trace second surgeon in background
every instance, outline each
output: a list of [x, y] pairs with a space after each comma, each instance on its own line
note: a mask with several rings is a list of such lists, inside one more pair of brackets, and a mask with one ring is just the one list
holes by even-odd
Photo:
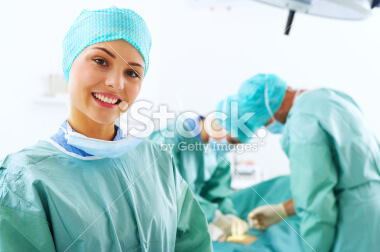
[[[301, 218], [300, 233], [305, 251], [378, 251], [380, 247], [380, 169], [380, 153], [378, 141], [363, 113], [353, 99], [344, 93], [330, 89], [302, 90], [295, 91], [277, 76], [260, 74], [249, 79], [242, 84], [237, 94], [230, 96], [219, 104], [218, 110], [229, 115], [226, 123], [228, 132], [237, 125], [230, 118], [242, 117], [246, 113], [256, 113], [244, 124], [253, 132], [263, 126], [275, 134], [282, 133], [281, 144], [290, 161], [291, 181], [291, 190], [294, 201], [295, 211]], [[255, 209], [250, 216], [256, 222], [255, 226], [261, 229], [280, 220], [295, 213], [290, 207], [294, 203], [291, 199], [282, 205]], [[251, 138], [239, 131], [236, 137], [243, 142], [248, 142]], [[229, 109], [233, 101], [237, 101], [239, 112]], [[227, 107], [224, 112], [223, 107]]]

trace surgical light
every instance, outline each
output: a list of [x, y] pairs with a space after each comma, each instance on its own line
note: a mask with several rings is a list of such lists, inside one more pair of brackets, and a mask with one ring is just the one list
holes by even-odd
[[346, 20], [361, 20], [366, 18], [371, 14], [371, 9], [375, 7], [380, 6], [380, 0], [254, 0], [256, 1], [282, 8], [289, 9], [288, 19], [285, 30], [285, 34], [288, 35], [290, 31], [296, 11], [297, 12], [314, 15], [323, 17]]

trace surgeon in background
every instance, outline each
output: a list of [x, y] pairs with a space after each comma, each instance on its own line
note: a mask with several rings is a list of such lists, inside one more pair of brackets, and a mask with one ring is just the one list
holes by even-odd
[[[166, 129], [161, 129], [154, 132], [150, 137], [151, 140], [161, 144], [173, 154], [175, 165], [182, 176], [192, 189], [204, 212], [209, 223], [211, 236], [213, 240], [224, 241], [229, 235], [241, 235], [248, 231], [248, 223], [235, 216], [236, 212], [230, 197], [232, 192], [230, 187], [231, 181], [231, 175], [230, 164], [225, 154], [233, 148], [233, 144], [240, 142], [230, 137], [228, 134], [223, 134], [223, 130], [212, 117], [205, 118], [201, 116], [193, 118], [184, 118], [182, 121], [180, 116], [175, 123], [171, 123]], [[173, 132], [173, 137], [164, 135]], [[206, 126], [206, 120], [208, 122], [209, 127]]]
[[68, 31], [63, 42], [63, 71], [68, 84], [71, 103], [70, 115], [62, 124], [57, 133], [52, 136], [18, 152], [10, 154], [0, 162], [0, 251], [166, 251], [213, 251], [205, 215], [190, 189], [177, 170], [170, 155], [148, 140], [126, 136], [115, 121], [127, 107], [133, 103], [139, 93], [148, 68], [151, 39], [149, 31], [143, 19], [133, 10], [113, 8], [82, 12]]
[[[236, 136], [230, 132], [235, 126], [230, 116], [241, 116], [249, 112], [256, 113], [244, 124], [253, 132], [264, 125], [273, 134], [282, 134], [281, 145], [290, 162], [292, 199], [282, 204], [257, 208], [250, 213], [248, 219], [259, 229], [263, 229], [295, 213], [301, 217], [300, 233], [305, 251], [378, 251], [380, 247], [380, 157], [379, 144], [364, 115], [353, 99], [344, 93], [330, 89], [302, 90], [294, 90], [276, 75], [270, 74], [259, 74], [244, 82], [236, 95], [232, 95], [219, 103], [217, 111], [224, 112], [228, 115], [225, 125], [230, 134], [242, 142], [248, 142], [250, 137], [238, 130]], [[238, 111], [229, 109], [233, 101], [238, 103]]]

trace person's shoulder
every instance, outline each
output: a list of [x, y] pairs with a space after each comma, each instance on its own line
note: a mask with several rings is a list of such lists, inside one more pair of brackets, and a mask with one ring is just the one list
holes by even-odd
[[33, 145], [7, 155], [4, 159], [0, 161], [0, 201], [2, 205], [17, 209], [21, 211], [26, 211], [39, 216], [44, 217], [43, 208], [40, 204], [40, 201], [35, 201], [37, 196], [35, 185], [38, 172], [39, 163], [44, 160], [52, 156], [51, 151], [47, 151], [48, 145], [38, 142]]
[[292, 109], [290, 114], [294, 115], [299, 114], [308, 114], [316, 116], [322, 113], [325, 114], [332, 110], [338, 101], [344, 96], [347, 96], [343, 93], [332, 89], [324, 88], [312, 90], [301, 95], [298, 100], [294, 105]]
[[31, 166], [37, 164], [42, 161], [53, 156], [52, 150], [48, 143], [42, 140], [41, 140], [36, 143], [30, 146], [24, 148], [18, 151], [8, 154], [4, 159], [0, 161], [0, 167], [5, 168], [9, 168], [14, 167], [12, 168]]
[[158, 143], [153, 141], [149, 139], [143, 139], [139, 145], [135, 148], [135, 152], [139, 154], [140, 155], [144, 155], [144, 158], [152, 157], [166, 160], [170, 160], [172, 155], [167, 149], [163, 147], [162, 143]]
[[148, 139], [143, 139], [135, 150], [129, 155], [133, 155], [133, 159], [139, 160], [139, 162], [143, 162], [146, 167], [154, 167], [160, 172], [156, 174], [165, 177], [165, 181], [169, 184], [173, 184], [168, 181], [175, 181], [176, 179], [175, 174], [176, 170], [172, 153], [168, 150], [164, 148], [159, 144]]
[[155, 142], [150, 139], [145, 138], [143, 139], [142, 139], [140, 144], [137, 146], [140, 148], [146, 148], [152, 151], [156, 151], [161, 149], [160, 147], [160, 143]]
[[39, 142], [15, 152], [8, 154], [4, 159], [0, 161], [0, 184], [7, 187], [9, 189], [11, 188], [15, 190], [28, 191], [28, 188], [32, 188], [35, 180], [44, 168], [50, 166], [42, 163], [52, 161], [55, 157], [54, 153], [47, 142], [39, 141]]
[[320, 88], [313, 90], [309, 91], [304, 94], [299, 98], [299, 102], [300, 104], [311, 103], [315, 105], [314, 107], [317, 107], [317, 105], [326, 104], [328, 104], [332, 102], [335, 102], [339, 100], [349, 100], [353, 101], [351, 97], [347, 94], [341, 91], [336, 90], [327, 88]]
[[317, 103], [330, 99], [332, 90], [324, 88], [321, 88], [309, 91], [308, 91], [301, 95], [298, 100], [296, 104], [302, 104]]

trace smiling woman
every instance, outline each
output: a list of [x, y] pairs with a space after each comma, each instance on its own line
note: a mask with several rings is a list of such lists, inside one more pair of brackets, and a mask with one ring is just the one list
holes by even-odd
[[[73, 62], [69, 75], [69, 92], [71, 100], [71, 112], [68, 120], [69, 124], [79, 132], [89, 137], [111, 141], [114, 137], [114, 122], [120, 115], [120, 110], [118, 105], [122, 100], [132, 105], [139, 93], [142, 85], [144, 74], [145, 64], [143, 58], [137, 49], [123, 39], [108, 41], [89, 46], [80, 53]], [[91, 124], [91, 132], [87, 127]]]
[[148, 140], [126, 137], [115, 121], [127, 106], [133, 103], [138, 95], [148, 69], [151, 40], [149, 31], [143, 19], [132, 10], [113, 8], [91, 11], [84, 10], [75, 21], [64, 38], [63, 47], [64, 51], [63, 70], [68, 83], [71, 102], [70, 114], [57, 133], [46, 140], [41, 140], [34, 145], [12, 154], [0, 161], [0, 251], [195, 251], [212, 251], [211, 242], [205, 216], [189, 187], [179, 174], [170, 155]]

